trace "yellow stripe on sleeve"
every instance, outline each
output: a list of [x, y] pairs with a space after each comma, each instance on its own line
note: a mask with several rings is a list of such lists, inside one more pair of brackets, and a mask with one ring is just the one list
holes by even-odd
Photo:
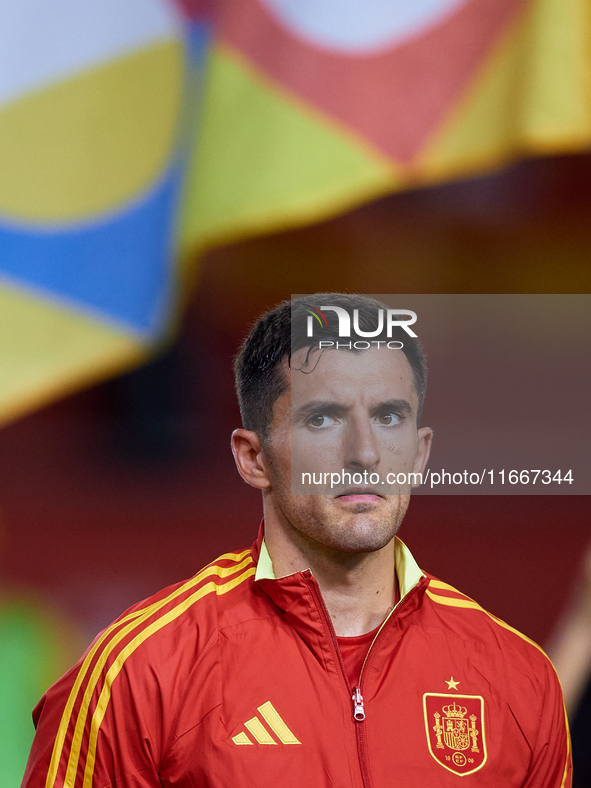
[[563, 704], [567, 744], [567, 752], [564, 771], [562, 780], [560, 788], [566, 788], [568, 776], [570, 759], [571, 759], [571, 740], [570, 733], [566, 708], [563, 701]]
[[[491, 614], [474, 601], [469, 598], [465, 597], [461, 599], [439, 595], [432, 592], [427, 589], [426, 594], [430, 599], [439, 604], [460, 608], [475, 609], [481, 611], [498, 625], [510, 631], [538, 649], [542, 653], [547, 656], [543, 650], [539, 645], [519, 631], [500, 619]], [[456, 591], [452, 587], [437, 581], [436, 587]], [[430, 585], [435, 585], [432, 580]]]
[[[454, 607], [476, 609], [484, 613], [499, 626], [511, 632], [534, 647], [545, 656], [547, 660], [557, 677], [559, 685], [560, 681], [557, 672], [552, 662], [548, 656], [538, 644], [516, 629], [487, 611], [474, 601], [468, 598], [460, 599], [442, 596], [431, 592], [427, 589], [426, 594], [436, 603]], [[567, 783], [571, 753], [571, 745], [569, 728], [566, 707], [564, 711], [567, 745], [567, 751], [565, 765], [560, 788], [567, 788]], [[451, 586], [441, 581], [430, 579], [429, 587], [461, 593]]]
[[[116, 634], [98, 659], [88, 683], [78, 715], [69, 757], [64, 788], [70, 785], [74, 786], [87, 718], [90, 703], [104, 667], [115, 647], [132, 631], [140, 626], [158, 610], [165, 606], [171, 600], [167, 599], [155, 604], [156, 610], [148, 608], [141, 617], [132, 622]], [[188, 584], [182, 587], [183, 593], [197, 584], [197, 577], [201, 580], [210, 575], [216, 575], [222, 578], [235, 573], [253, 562], [249, 554], [241, 563], [230, 567], [219, 567], [213, 564], [206, 568]], [[181, 592], [180, 588], [177, 593], [172, 593], [171, 598], [178, 597]], [[204, 588], [216, 584], [209, 583]]]
[[[101, 694], [92, 718], [87, 757], [84, 775], [83, 788], [91, 788], [95, 762], [98, 733], [111, 696], [111, 689], [113, 682], [121, 670], [126, 660], [146, 639], [169, 623], [177, 618], [198, 600], [211, 593], [222, 595], [236, 587], [255, 574], [257, 568], [253, 566], [234, 579], [220, 586], [213, 582], [209, 582], [166, 614], [143, 630], [123, 649], [107, 672]], [[74, 788], [75, 773], [74, 778], [70, 784], [66, 783], [64, 788]]]
[[427, 589], [426, 594], [431, 600], [439, 604], [453, 607], [475, 609], [485, 612], [482, 607], [472, 600], [466, 598], [460, 599], [438, 595], [433, 593]]
[[529, 638], [518, 630], [514, 628], [502, 620], [496, 617], [487, 611], [484, 611], [488, 617], [492, 619], [496, 623], [500, 626], [515, 634], [528, 643], [533, 646], [537, 649], [550, 661], [547, 655], [541, 647], [534, 641]]
[[[215, 563], [210, 564], [194, 577], [163, 599], [139, 610], [134, 611], [116, 622], [106, 629], [88, 653], [78, 673], [64, 709], [54, 744], [51, 761], [46, 780], [46, 788], [54, 788], [66, 736], [76, 699], [94, 656], [113, 632], [127, 622], [132, 622], [108, 644], [103, 653], [104, 663], [115, 646], [130, 631], [160, 609], [212, 574], [224, 577], [239, 571], [251, 561], [250, 551], [246, 550], [239, 553], [226, 553], [215, 561], [228, 560], [243, 561], [230, 567], [220, 567]], [[83, 724], [77, 738], [78, 720], [72, 744], [72, 750], [78, 740], [78, 754], [80, 747], [86, 712], [85, 711]], [[64, 787], [68, 785], [67, 781], [72, 757], [71, 751]], [[92, 676], [85, 694], [85, 700], [92, 682]], [[95, 690], [93, 685], [89, 695]], [[78, 721], [82, 710], [82, 706], [79, 712]]]
[[467, 596], [462, 593], [452, 586], [442, 581], [430, 578], [429, 581], [429, 587], [437, 589], [446, 590], [456, 593], [460, 594], [462, 596]]
[[[552, 664], [544, 650], [535, 642], [519, 631], [487, 611], [474, 601], [467, 597], [460, 599], [444, 596], [431, 592], [427, 588], [426, 593], [428, 597], [438, 604], [461, 608], [476, 609], [482, 612], [498, 625], [507, 630], [510, 631], [540, 651], [548, 660]], [[439, 581], [430, 580], [430, 585], [442, 589], [456, 591], [453, 587]]]

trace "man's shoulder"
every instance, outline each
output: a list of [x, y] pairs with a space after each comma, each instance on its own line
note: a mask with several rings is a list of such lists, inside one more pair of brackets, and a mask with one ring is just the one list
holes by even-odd
[[136, 613], [154, 615], [172, 620], [183, 617], [185, 613], [197, 618], [202, 614], [206, 615], [211, 606], [207, 603], [215, 602], [218, 607], [220, 602], [229, 602], [230, 606], [234, 606], [238, 595], [250, 588], [256, 569], [256, 563], [250, 548], [224, 553], [206, 565], [190, 578], [164, 588], [154, 595], [140, 602], [124, 613], [122, 617]]
[[167, 587], [130, 607], [95, 639], [86, 653], [87, 660], [92, 654], [94, 659], [101, 653], [123, 651], [127, 658], [134, 655], [133, 664], [146, 660], [153, 664], [154, 658], [167, 661], [175, 655], [180, 659], [182, 652], [203, 653], [220, 628], [239, 621], [252, 614], [252, 605], [257, 603], [252, 594], [252, 580], [256, 571], [256, 564], [250, 549], [224, 553], [190, 578]]
[[186, 611], [197, 612], [205, 607], [198, 602], [209, 597], [222, 597], [240, 586], [255, 574], [257, 567], [250, 548], [225, 553], [206, 565], [191, 577], [166, 587], [151, 596], [144, 599], [129, 608], [115, 621], [113, 625], [132, 617], [160, 616], [167, 615], [176, 618], [173, 611], [180, 616]]
[[465, 642], [473, 655], [480, 651], [490, 660], [500, 659], [503, 663], [511, 665], [515, 670], [531, 673], [532, 667], [547, 669], [550, 673], [554, 673], [553, 666], [542, 648], [532, 639], [484, 608], [476, 601], [449, 584], [425, 572], [428, 582], [425, 589], [425, 602], [427, 625], [439, 627], [459, 641]]

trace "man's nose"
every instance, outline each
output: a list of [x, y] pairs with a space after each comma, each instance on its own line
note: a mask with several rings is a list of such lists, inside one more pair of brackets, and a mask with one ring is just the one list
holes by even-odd
[[355, 469], [373, 471], [380, 462], [380, 455], [378, 441], [369, 418], [364, 418], [353, 419], [350, 423], [347, 431], [344, 462], [346, 467]]

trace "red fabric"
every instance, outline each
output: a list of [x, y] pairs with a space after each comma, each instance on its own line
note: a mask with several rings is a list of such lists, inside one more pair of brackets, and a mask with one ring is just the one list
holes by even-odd
[[394, 46], [375, 53], [349, 55], [318, 46], [288, 30], [268, 8], [257, 0], [225, 0], [218, 30], [219, 39], [237, 50], [278, 84], [358, 134], [385, 155], [402, 163], [412, 164], [452, 112], [458, 101], [479, 74], [483, 64], [511, 24], [527, 5], [526, 0], [467, 0], [433, 27]]
[[[381, 624], [373, 630], [365, 634], [353, 637], [337, 636], [337, 640], [345, 668], [345, 671], [352, 687], [354, 687], [358, 685], [364, 661], [373, 640], [380, 628]], [[396, 579], [395, 588], [395, 596], [394, 605], [398, 604], [399, 600], [399, 589], [398, 582]]]
[[379, 629], [379, 626], [370, 632], [359, 636], [349, 637], [337, 637], [338, 646], [342, 657], [348, 679], [352, 687], [355, 687], [358, 683], [364, 661], [370, 646]]
[[[425, 575], [408, 591], [374, 640], [361, 682], [366, 719], [356, 723], [349, 689], [336, 648], [334, 634], [317, 584], [309, 570], [279, 579], [254, 580], [256, 549], [223, 556], [190, 581], [169, 588], [130, 609], [96, 641], [82, 661], [50, 688], [33, 713], [37, 731], [23, 783], [24, 788], [113, 788], [230, 788], [302, 788], [381, 788], [392, 784], [393, 773], [398, 785], [458, 788], [458, 777], [445, 760], [448, 751], [459, 763], [466, 753], [479, 768], [473, 782], [481, 788], [560, 788], [570, 786], [567, 736], [558, 679], [546, 658], [536, 646], [504, 627], [456, 591], [443, 588]], [[443, 736], [438, 716], [450, 712], [457, 736], [437, 750], [434, 728]], [[463, 744], [458, 720], [462, 714], [470, 714], [470, 734]], [[467, 749], [474, 739], [478, 752]]]

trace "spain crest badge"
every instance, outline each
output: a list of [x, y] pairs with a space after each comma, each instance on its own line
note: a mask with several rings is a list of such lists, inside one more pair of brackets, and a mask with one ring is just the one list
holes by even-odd
[[484, 711], [484, 700], [481, 696], [432, 693], [424, 693], [423, 698], [424, 719], [429, 750], [433, 758], [439, 762], [443, 767], [460, 776], [474, 773], [483, 767], [487, 759]]

